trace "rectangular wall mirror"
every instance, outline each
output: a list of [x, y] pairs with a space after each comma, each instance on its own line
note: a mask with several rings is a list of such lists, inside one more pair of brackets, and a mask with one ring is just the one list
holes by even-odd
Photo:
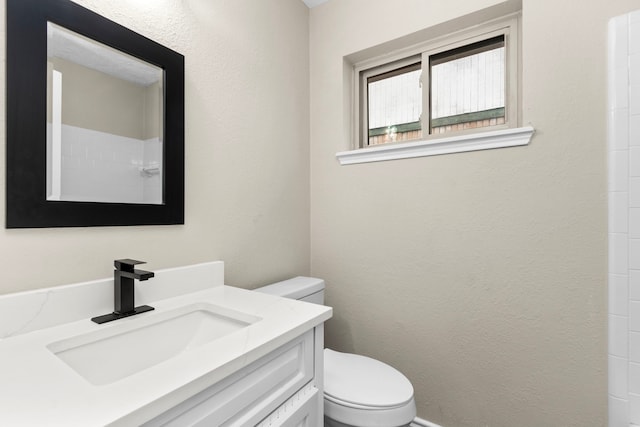
[[163, 224], [184, 224], [184, 56], [68, 0], [7, 0], [7, 228]]
[[163, 70], [160, 68], [52, 23], [47, 22], [47, 200], [163, 204], [162, 193]]

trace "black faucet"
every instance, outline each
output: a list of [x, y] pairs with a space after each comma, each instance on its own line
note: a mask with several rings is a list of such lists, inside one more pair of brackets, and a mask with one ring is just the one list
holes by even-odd
[[114, 312], [112, 313], [92, 318], [91, 320], [100, 324], [126, 317], [153, 310], [154, 308], [146, 305], [135, 307], [134, 296], [134, 279], [144, 281], [154, 277], [154, 273], [147, 271], [134, 269], [134, 265], [146, 263], [144, 261], [140, 261], [129, 259], [120, 259], [113, 262], [116, 268], [114, 272]]

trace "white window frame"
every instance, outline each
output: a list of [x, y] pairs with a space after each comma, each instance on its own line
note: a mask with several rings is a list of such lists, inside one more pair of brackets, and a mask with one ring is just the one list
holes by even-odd
[[[346, 164], [453, 153], [528, 144], [534, 131], [530, 126], [520, 128], [520, 78], [521, 70], [519, 30], [520, 13], [518, 12], [460, 31], [423, 42], [379, 56], [358, 62], [353, 66], [352, 85], [353, 89], [352, 122], [352, 150], [336, 154], [342, 165]], [[441, 134], [430, 134], [430, 107], [429, 56], [492, 38], [504, 34], [505, 46], [505, 123], [488, 127], [463, 130]], [[388, 143], [368, 147], [368, 136], [366, 86], [368, 77], [390, 71], [419, 61], [422, 62], [423, 109], [421, 119], [423, 134], [421, 139], [404, 142]]]

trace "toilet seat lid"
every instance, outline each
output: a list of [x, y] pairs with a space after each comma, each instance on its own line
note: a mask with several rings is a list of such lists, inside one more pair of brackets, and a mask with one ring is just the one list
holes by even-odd
[[336, 402], [342, 402], [348, 406], [376, 408], [393, 408], [405, 405], [413, 399], [413, 387], [409, 380], [401, 373], [392, 367], [380, 361], [365, 356], [339, 352], [329, 349], [324, 349], [324, 378], [325, 396], [329, 399]]

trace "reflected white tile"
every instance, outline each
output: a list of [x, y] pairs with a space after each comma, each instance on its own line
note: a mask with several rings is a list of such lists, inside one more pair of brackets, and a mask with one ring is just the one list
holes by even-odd
[[633, 177], [628, 179], [629, 185], [629, 207], [640, 207], [640, 178]]
[[[628, 192], [609, 192], [609, 199], [608, 210], [609, 208], [608, 222], [609, 232], [614, 233], [624, 233], [631, 232], [630, 213], [628, 206]], [[636, 208], [637, 212], [637, 230], [638, 236], [640, 239], [640, 208]]]
[[608, 315], [608, 330], [609, 350], [609, 354], [625, 358], [628, 356], [628, 320], [626, 316]]
[[629, 150], [629, 175], [632, 177], [640, 177], [640, 146], [632, 146]]
[[629, 239], [629, 256], [628, 261], [629, 269], [640, 270], [640, 239]]
[[623, 275], [617, 275], [609, 274], [609, 314], [624, 316], [628, 316], [628, 302], [629, 298], [628, 285], [628, 277]]
[[629, 334], [629, 360], [637, 363], [640, 363], [640, 332], [635, 332], [631, 331]]
[[629, 142], [628, 140], [630, 146], [640, 146], [640, 115], [629, 116]]
[[629, 392], [640, 394], [640, 363], [636, 363], [630, 362], [629, 365], [629, 379], [628, 384]]
[[608, 65], [609, 70], [626, 66], [624, 59], [628, 54], [628, 20], [626, 16], [620, 16], [610, 19], [608, 27]]
[[[609, 152], [609, 191], [617, 191], [622, 192], [629, 191], [628, 162], [628, 150], [616, 150]], [[640, 177], [637, 182], [638, 198], [637, 203], [640, 208]]]
[[622, 399], [609, 395], [608, 398], [608, 427], [629, 427], [628, 401], [626, 399]]
[[627, 359], [609, 355], [608, 358], [608, 371], [609, 373], [608, 378], [609, 394], [619, 398], [626, 398], [628, 394], [628, 363]]
[[629, 86], [629, 115], [635, 115], [640, 114], [640, 85]]
[[[612, 81], [610, 86], [613, 90], [613, 93], [608, 95], [608, 102], [616, 109], [628, 109], [630, 106], [630, 97], [628, 79], [628, 68], [626, 64], [621, 68], [617, 68], [611, 71], [612, 75]], [[623, 60], [627, 61], [626, 56]]]
[[619, 17], [610, 21], [608, 31], [608, 68], [609, 72], [608, 83], [608, 102], [609, 110], [616, 108], [626, 108], [628, 105], [628, 90], [627, 92], [628, 80], [627, 66], [628, 58], [628, 43], [629, 39], [628, 32], [628, 20]]
[[628, 325], [629, 331], [640, 332], [640, 301], [631, 300], [629, 303], [629, 308]]
[[609, 33], [614, 37], [614, 44], [613, 46], [615, 51], [619, 52], [623, 55], [628, 55], [629, 47], [629, 21], [628, 16], [623, 15], [613, 19], [613, 29], [612, 27], [613, 34]]
[[629, 270], [629, 298], [632, 300], [640, 300], [640, 270]]
[[[628, 219], [629, 237], [634, 238], [640, 238], [640, 208], [629, 208], [628, 211]], [[621, 207], [623, 202], [618, 201]], [[611, 212], [610, 214], [616, 214], [615, 212]], [[614, 203], [613, 199], [610, 203]]]
[[619, 233], [609, 233], [609, 272], [612, 274], [617, 274], [626, 275], [628, 268], [628, 255], [629, 251], [627, 234]]
[[629, 85], [634, 86], [640, 85], [640, 52], [637, 52], [629, 56]]
[[628, 52], [630, 55], [635, 53], [640, 52], [640, 25], [637, 24], [637, 21], [633, 21], [630, 15], [629, 20], [630, 24], [628, 28]]
[[629, 118], [628, 109], [624, 108], [625, 109], [617, 109], [609, 111], [608, 133], [608, 145], [610, 150], [625, 150], [629, 148]]
[[634, 393], [628, 394], [629, 406], [629, 423], [640, 424], [640, 395]]

